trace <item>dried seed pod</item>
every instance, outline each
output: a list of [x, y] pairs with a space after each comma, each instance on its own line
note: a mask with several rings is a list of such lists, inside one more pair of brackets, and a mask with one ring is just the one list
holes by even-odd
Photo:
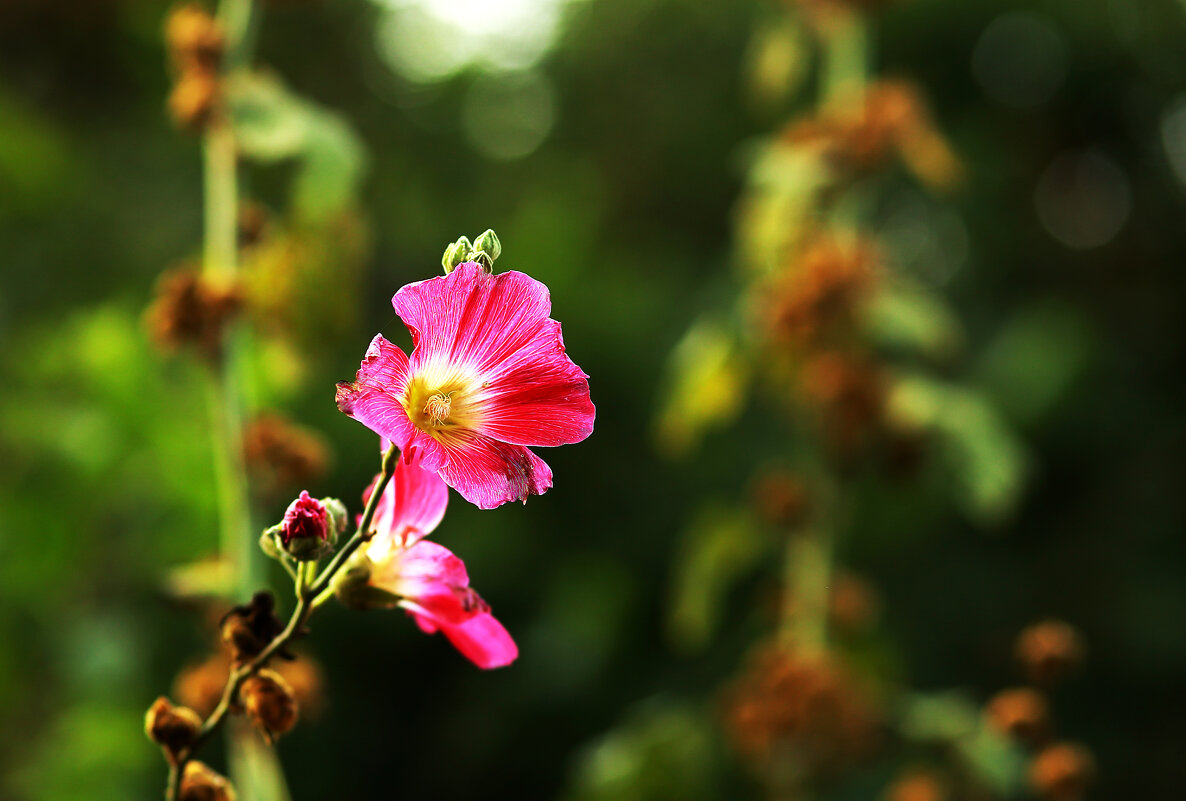
[[217, 70], [225, 48], [225, 36], [220, 25], [205, 9], [192, 3], [176, 7], [170, 11], [165, 23], [164, 35], [167, 48], [174, 63], [181, 72], [213, 72]]
[[932, 771], [925, 769], [912, 769], [900, 775], [888, 789], [884, 797], [885, 801], [946, 801], [949, 795], [942, 781]]
[[1037, 745], [1047, 736], [1050, 725], [1049, 706], [1044, 695], [1037, 691], [1029, 688], [1015, 688], [1001, 691], [986, 704], [985, 710], [988, 722], [996, 731], [1031, 745]]
[[202, 724], [202, 718], [190, 708], [174, 706], [165, 696], [161, 696], [152, 705], [145, 715], [145, 732], [149, 738], [163, 747], [172, 760], [178, 753], [192, 743]]
[[282, 676], [274, 671], [265, 669], [247, 678], [240, 687], [240, 698], [245, 713], [261, 731], [269, 742], [290, 731], [297, 721], [298, 707], [292, 690]]
[[221, 83], [214, 73], [192, 71], [182, 73], [170, 93], [167, 103], [171, 115], [179, 128], [189, 131], [201, 131], [209, 124], [215, 113], [221, 93]]
[[803, 480], [792, 473], [779, 471], [765, 474], [755, 483], [753, 494], [755, 504], [760, 515], [771, 524], [784, 528], [793, 529], [803, 525], [810, 513], [810, 494]]
[[1082, 640], [1077, 630], [1063, 621], [1047, 620], [1031, 626], [1022, 631], [1017, 640], [1015, 648], [1016, 656], [1032, 682], [1039, 684], [1049, 685], [1064, 677], [1082, 662], [1084, 650]]
[[1030, 782], [1036, 794], [1050, 801], [1079, 801], [1094, 777], [1095, 763], [1090, 751], [1080, 745], [1072, 743], [1059, 743], [1048, 747], [1038, 754], [1030, 766]]
[[200, 761], [192, 760], [186, 764], [181, 781], [178, 801], [236, 801], [237, 796], [229, 781]]
[[[232, 608], [220, 621], [221, 639], [231, 648], [233, 662], [240, 663], [259, 655], [283, 629], [284, 625], [274, 613], [275, 603], [274, 598], [270, 592], [262, 591], [254, 594], [250, 603]], [[293, 659], [292, 655], [286, 649], [282, 649], [276, 653], [282, 658]]]

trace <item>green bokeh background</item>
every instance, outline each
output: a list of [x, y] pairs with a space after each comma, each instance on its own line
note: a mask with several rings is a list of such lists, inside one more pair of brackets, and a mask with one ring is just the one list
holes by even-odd
[[[311, 646], [328, 674], [328, 711], [280, 743], [295, 798], [579, 798], [582, 755], [605, 734], [640, 720], [667, 745], [627, 733], [613, 741], [659, 773], [616, 798], [746, 798], [756, 793], [737, 767], [709, 768], [728, 753], [671, 709], [705, 710], [757, 631], [745, 587], [728, 597], [725, 632], [708, 652], [682, 656], [666, 642], [664, 620], [678, 538], [702, 499], [742, 495], [753, 464], [776, 449], [759, 419], [709, 439], [696, 457], [674, 464], [657, 456], [652, 429], [668, 353], [700, 311], [723, 306], [734, 287], [732, 214], [744, 179], [746, 145], [781, 120], [748, 102], [743, 66], [751, 35], [773, 6], [733, 0], [588, 0], [568, 6], [558, 41], [537, 67], [555, 89], [556, 124], [539, 149], [509, 162], [484, 157], [462, 125], [464, 98], [482, 72], [470, 69], [426, 89], [390, 73], [373, 48], [378, 9], [363, 0], [329, 0], [268, 7], [257, 51], [294, 90], [343, 114], [364, 142], [369, 162], [360, 202], [372, 240], [349, 317], [304, 333], [310, 357], [276, 404], [332, 442], [335, 467], [312, 493], [354, 500], [377, 467], [373, 435], [334, 409], [333, 382], [350, 377], [375, 331], [406, 341], [387, 299], [400, 285], [435, 273], [444, 243], [492, 226], [504, 242], [504, 264], [548, 283], [570, 353], [589, 375], [599, 423], [588, 442], [545, 453], [557, 485], [528, 504], [480, 514], [455, 496], [439, 538], [464, 557], [477, 585], [523, 649], [514, 668], [483, 674], [398, 614], [355, 614], [331, 607], [317, 618]], [[888, 487], [868, 494], [843, 554], [883, 595], [884, 633], [901, 676], [923, 691], [962, 686], [978, 700], [1017, 680], [1009, 645], [1018, 628], [1049, 614], [1080, 626], [1090, 649], [1084, 670], [1057, 696], [1059, 731], [1094, 748], [1101, 769], [1096, 798], [1172, 798], [1186, 785], [1186, 695], [1183, 332], [1186, 195], [1171, 154], [1186, 152], [1169, 112], [1186, 97], [1186, 8], [1169, 0], [1010, 3], [905, 0], [879, 15], [873, 26], [877, 71], [919, 81], [970, 173], [961, 190], [939, 204], [963, 223], [968, 252], [941, 287], [968, 330], [969, 373], [1005, 408], [1027, 447], [1031, 479], [1012, 519], [987, 528], [970, 525], [932, 496]], [[158, 798], [163, 764], [140, 730], [143, 710], [206, 645], [198, 618], [160, 592], [165, 569], [204, 556], [217, 546], [214, 482], [201, 377], [197, 365], [156, 352], [140, 321], [158, 273], [197, 250], [202, 233], [199, 141], [174, 130], [162, 107], [170, 85], [160, 33], [164, 6], [147, 0], [10, 0], [0, 6], [0, 798], [19, 800]], [[1062, 152], [1102, 152], [1126, 177], [1132, 208], [1120, 232], [1100, 247], [1072, 250], [1050, 235], [1034, 209], [1039, 177]], [[1066, 77], [1040, 105], [1017, 109], [997, 101], [973, 75], [972, 54], [990, 22], [1022, 8], [1056, 32]], [[250, 168], [252, 193], [283, 209], [289, 167]], [[1034, 415], [1028, 402], [1061, 369], [1071, 377]], [[1059, 338], [1019, 336], [1026, 321], [1054, 317]], [[292, 314], [316, 321], [322, 310], [311, 302]], [[667, 765], [699, 764], [711, 781]]]

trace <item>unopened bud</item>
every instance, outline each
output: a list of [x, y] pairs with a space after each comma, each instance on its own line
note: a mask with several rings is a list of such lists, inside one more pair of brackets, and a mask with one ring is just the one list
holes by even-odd
[[446, 248], [442, 258], [442, 264], [445, 274], [449, 273], [459, 265], [469, 260], [473, 251], [473, 248], [468, 238], [463, 236]]
[[265, 553], [274, 558], [279, 558], [282, 552], [299, 561], [310, 561], [320, 559], [333, 551], [340, 533], [345, 530], [347, 515], [344, 505], [336, 499], [315, 500], [305, 490], [288, 508], [281, 523], [266, 530], [261, 537], [260, 544]]
[[1028, 627], [1019, 635], [1015, 648], [1017, 658], [1033, 682], [1048, 685], [1064, 677], [1080, 664], [1084, 650], [1082, 639], [1076, 629], [1063, 621], [1049, 620]]
[[151, 706], [145, 716], [145, 731], [149, 739], [159, 744], [173, 757], [192, 743], [202, 725], [202, 721], [199, 715], [191, 709], [183, 706], [174, 706], [165, 696], [161, 696]]
[[237, 796], [229, 781], [200, 761], [192, 760], [185, 765], [177, 801], [236, 801]]
[[165, 40], [171, 55], [178, 68], [184, 71], [200, 71], [212, 72], [217, 68], [225, 47], [225, 38], [221, 26], [207, 11], [197, 5], [183, 5], [173, 9], [165, 21]]
[[199, 131], [205, 128], [213, 117], [220, 93], [220, 82], [213, 74], [202, 72], [184, 72], [179, 78], [168, 98], [168, 108], [174, 120], [180, 128], [190, 131]]
[[501, 244], [499, 239], [492, 229], [487, 229], [472, 243], [475, 252], [472, 256], [473, 260], [483, 264], [488, 269], [492, 268], [493, 263], [501, 254]]
[[274, 671], [265, 669], [247, 678], [240, 687], [240, 698], [244, 711], [270, 742], [291, 730], [297, 721], [298, 707], [292, 690], [282, 676]]

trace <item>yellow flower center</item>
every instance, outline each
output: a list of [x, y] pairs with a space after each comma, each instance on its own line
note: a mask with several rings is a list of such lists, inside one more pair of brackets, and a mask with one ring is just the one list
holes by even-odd
[[421, 431], [441, 440], [449, 438], [462, 429], [476, 428], [481, 421], [481, 416], [473, 401], [482, 384], [471, 376], [451, 370], [436, 370], [429, 368], [411, 378], [405, 390], [403, 401], [404, 408], [411, 422]]
[[433, 426], [440, 426], [448, 422], [452, 403], [451, 393], [447, 394], [438, 392], [429, 397], [423, 408], [423, 412]]

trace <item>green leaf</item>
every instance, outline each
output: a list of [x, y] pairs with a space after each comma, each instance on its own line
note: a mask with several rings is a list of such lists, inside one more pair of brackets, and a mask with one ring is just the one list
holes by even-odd
[[970, 518], [983, 525], [997, 524], [1010, 514], [1015, 507], [1023, 487], [1026, 472], [1024, 447], [995, 409], [981, 394], [969, 389], [916, 375], [899, 379], [891, 391], [889, 399], [889, 415], [901, 427], [931, 432], [937, 436], [945, 460], [956, 479], [956, 498]]
[[876, 343], [891, 349], [917, 354], [936, 361], [950, 361], [963, 347], [963, 334], [957, 318], [939, 296], [922, 288], [899, 280], [887, 282], [876, 292], [865, 309], [865, 325], [870, 335]]
[[294, 159], [300, 164], [293, 186], [293, 204], [297, 215], [306, 219], [322, 220], [353, 204], [366, 160], [362, 143], [347, 122], [337, 113], [292, 93], [275, 76], [259, 73], [246, 73], [234, 79], [228, 91], [232, 120], [239, 145], [244, 155], [266, 163]]
[[712, 505], [701, 509], [684, 533], [675, 565], [668, 625], [669, 635], [675, 646], [687, 652], [702, 649], [719, 626], [723, 615], [726, 596], [732, 584], [753, 568], [769, 547], [761, 529], [746, 511]]

